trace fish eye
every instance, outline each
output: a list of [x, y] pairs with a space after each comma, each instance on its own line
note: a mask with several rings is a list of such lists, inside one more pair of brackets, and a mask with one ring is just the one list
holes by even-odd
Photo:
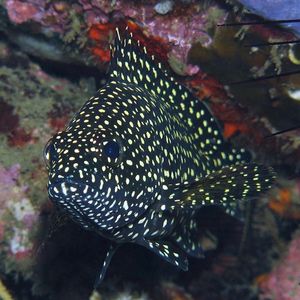
[[47, 168], [50, 168], [50, 164], [51, 160], [56, 159], [57, 157], [57, 152], [53, 143], [53, 139], [50, 139], [45, 146], [43, 153], [43, 156], [45, 164]]
[[103, 150], [106, 156], [112, 158], [110, 159], [115, 159], [119, 157], [120, 155], [120, 146], [118, 142], [116, 141], [109, 141], [104, 145]]
[[109, 165], [115, 165], [119, 163], [122, 159], [122, 155], [123, 151], [122, 150], [122, 144], [119, 138], [115, 137], [114, 138], [104, 141], [102, 145], [103, 145], [102, 148], [104, 159], [106, 160]]

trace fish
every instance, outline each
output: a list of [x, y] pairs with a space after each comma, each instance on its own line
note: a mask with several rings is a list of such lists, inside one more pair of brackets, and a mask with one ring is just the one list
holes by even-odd
[[110, 245], [95, 284], [95, 289], [102, 282], [110, 262], [117, 249], [124, 243], [134, 243], [145, 247], [166, 261], [182, 270], [188, 270], [188, 256], [203, 258], [203, 250], [197, 237], [198, 231], [196, 213], [202, 207], [209, 205], [217, 205], [223, 207], [225, 212], [233, 216], [239, 217], [239, 201], [255, 198], [270, 189], [275, 179], [275, 173], [271, 167], [251, 162], [252, 158], [248, 150], [236, 148], [223, 137], [219, 124], [205, 103], [194, 96], [188, 88], [177, 82], [153, 55], [149, 55], [146, 50], [128, 28], [122, 33], [117, 29], [106, 83], [78, 111], [64, 130], [55, 134], [45, 146], [44, 155], [48, 171], [48, 194], [51, 201], [85, 229], [93, 231], [110, 241]]

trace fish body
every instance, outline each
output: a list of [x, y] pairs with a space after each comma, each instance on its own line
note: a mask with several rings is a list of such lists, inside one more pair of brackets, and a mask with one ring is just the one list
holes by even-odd
[[192, 95], [188, 89], [175, 81], [154, 58], [147, 55], [147, 50], [134, 41], [130, 32], [126, 31], [122, 39], [117, 31], [107, 83], [98, 91], [96, 95], [88, 100], [73, 118], [65, 130], [56, 134], [45, 147], [45, 157], [48, 164], [49, 176], [48, 191], [50, 199], [86, 229], [94, 231], [112, 241], [96, 285], [102, 280], [110, 260], [118, 245], [128, 242], [136, 243], [146, 247], [166, 260], [184, 270], [188, 269], [187, 254], [200, 258], [203, 254], [201, 246], [197, 240], [197, 225], [194, 215], [199, 208], [206, 205], [222, 205], [227, 213], [236, 216], [238, 200], [256, 196], [270, 188], [275, 175], [271, 168], [251, 163], [249, 153], [243, 149], [236, 149], [224, 140], [216, 120], [205, 105]]

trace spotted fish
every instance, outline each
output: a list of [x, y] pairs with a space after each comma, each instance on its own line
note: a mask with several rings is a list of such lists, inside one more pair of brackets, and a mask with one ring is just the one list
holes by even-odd
[[170, 263], [184, 270], [188, 269], [187, 255], [198, 257], [203, 256], [203, 251], [197, 239], [197, 224], [194, 214], [200, 208], [207, 205], [222, 205], [227, 213], [234, 216], [238, 210], [238, 200], [255, 197], [270, 188], [274, 179], [274, 174], [271, 168], [250, 162], [251, 156], [243, 149], [236, 149], [224, 139], [216, 121], [204, 103], [192, 95], [188, 89], [174, 80], [154, 57], [148, 55], [145, 47], [141, 47], [128, 30], [121, 36], [117, 29], [107, 83], [93, 97], [88, 100], [70, 122], [65, 130], [56, 134], [47, 144], [44, 151], [49, 173], [48, 193], [51, 200], [86, 229], [95, 231], [112, 242], [95, 285], [99, 285], [103, 278], [113, 254], [121, 243], [136, 243], [149, 249]]

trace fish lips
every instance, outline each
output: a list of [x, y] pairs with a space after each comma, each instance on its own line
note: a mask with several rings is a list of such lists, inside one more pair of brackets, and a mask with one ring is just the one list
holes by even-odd
[[67, 178], [61, 179], [49, 184], [48, 187], [48, 193], [49, 197], [53, 203], [63, 210], [69, 213], [74, 220], [89, 227], [92, 223], [91, 213], [93, 210], [95, 200], [98, 196], [96, 189], [84, 183], [83, 183]]
[[97, 194], [96, 189], [84, 183], [83, 183], [73, 180], [66, 178], [67, 179], [58, 180], [48, 185], [48, 192], [50, 199], [54, 201], [55, 202], [57, 201], [62, 202], [63, 200], [68, 201], [77, 200], [81, 198], [82, 199], [87, 199], [85, 200], [91, 199], [97, 197]]
[[121, 189], [113, 193], [113, 197], [111, 197], [106, 193], [102, 193], [89, 185], [67, 178], [65, 179], [58, 180], [48, 185], [48, 190], [49, 198], [57, 205], [65, 211], [69, 212], [74, 220], [89, 227], [103, 231], [112, 231], [134, 221], [144, 213], [147, 210], [148, 206], [145, 202], [143, 205], [135, 198], [130, 197], [123, 189]]

